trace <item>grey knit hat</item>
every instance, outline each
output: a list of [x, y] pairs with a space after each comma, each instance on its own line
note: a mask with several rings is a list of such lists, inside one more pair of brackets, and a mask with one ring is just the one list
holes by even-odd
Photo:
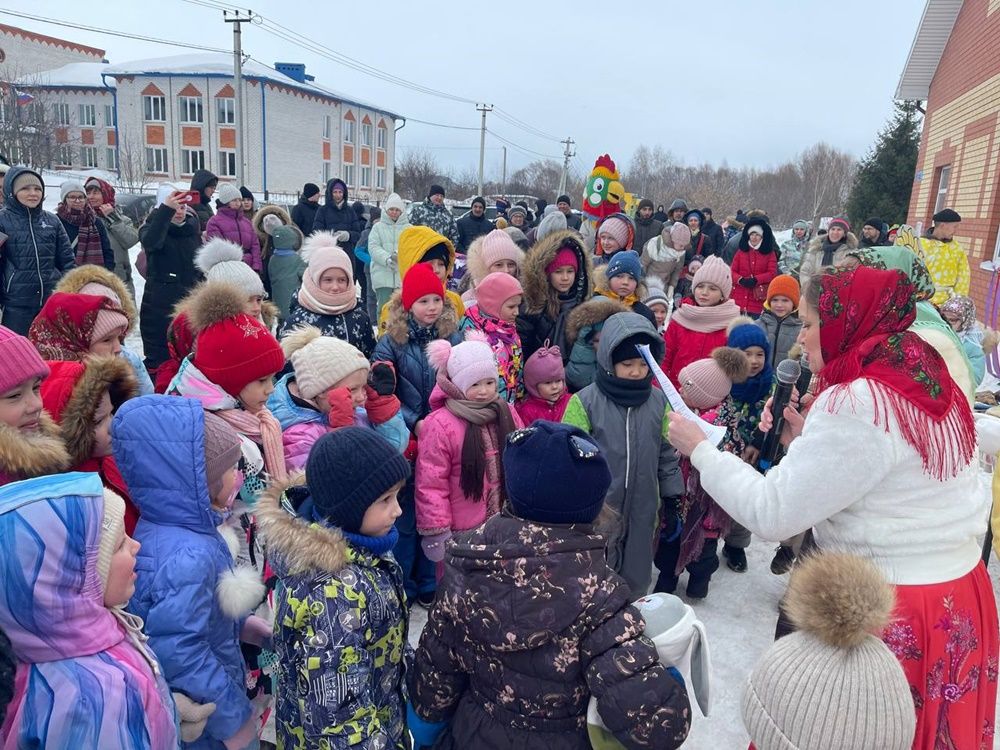
[[65, 180], [60, 187], [60, 201], [64, 203], [69, 193], [78, 192], [84, 195], [87, 194], [82, 183], [76, 180]]
[[878, 635], [888, 624], [895, 604], [894, 591], [871, 561], [844, 554], [828, 553], [809, 557], [794, 569], [783, 606], [798, 631], [777, 641], [760, 660], [750, 676], [742, 704], [743, 720], [757, 750], [905, 750], [912, 746], [916, 725], [916, 714], [910, 689], [900, 663]]
[[249, 296], [264, 296], [265, 292], [263, 282], [257, 273], [243, 261], [243, 247], [222, 238], [212, 238], [198, 250], [195, 259], [195, 265], [205, 276], [208, 281], [221, 281], [236, 285]]

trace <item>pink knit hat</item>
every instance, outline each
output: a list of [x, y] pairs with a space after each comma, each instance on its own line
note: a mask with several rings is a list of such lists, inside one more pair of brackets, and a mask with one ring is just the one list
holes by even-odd
[[0, 394], [5, 393], [22, 383], [35, 377], [44, 378], [49, 375], [49, 368], [30, 341], [25, 337], [18, 334], [5, 327], [0, 326]]
[[438, 382], [441, 383], [442, 375], [463, 394], [473, 385], [481, 380], [498, 378], [498, 368], [493, 351], [483, 335], [476, 332], [470, 332], [462, 343], [453, 346], [445, 339], [439, 339], [432, 342], [427, 346], [428, 361], [437, 371]]
[[598, 232], [598, 236], [605, 234], [609, 235], [615, 239], [622, 248], [626, 248], [629, 238], [629, 227], [625, 220], [615, 216], [611, 216], [604, 220], [601, 224]]
[[558, 251], [551, 262], [545, 268], [545, 274], [551, 274], [558, 268], [564, 266], [571, 266], [575, 271], [579, 271], [579, 260], [575, 251], [571, 248], [567, 246], [563, 246]]
[[495, 318], [499, 318], [501, 308], [506, 301], [515, 296], [523, 294], [522, 286], [516, 278], [504, 272], [494, 272], [487, 275], [476, 287], [476, 297], [479, 308], [484, 312]]
[[692, 289], [696, 288], [700, 283], [709, 283], [718, 287], [723, 295], [723, 301], [731, 296], [733, 281], [730, 267], [718, 256], [709, 256], [694, 274], [692, 281]]
[[494, 229], [483, 238], [480, 248], [484, 268], [489, 269], [492, 264], [502, 260], [509, 260], [520, 266], [523, 254], [508, 233], [500, 229]]
[[353, 286], [354, 282], [353, 265], [347, 253], [337, 245], [330, 232], [317, 232], [310, 236], [304, 243], [301, 254], [308, 264], [306, 272], [317, 286], [324, 271], [331, 268], [336, 268], [345, 272], [348, 278], [349, 286]]
[[129, 324], [128, 318], [122, 312], [105, 308], [99, 310], [96, 316], [90, 338], [90, 344], [100, 341], [111, 334], [117, 331], [119, 336], [124, 336], [128, 328]]
[[680, 370], [678, 379], [685, 403], [695, 409], [709, 409], [718, 405], [729, 395], [733, 384], [745, 381], [749, 371], [749, 363], [745, 353], [738, 349], [727, 347], [717, 347], [708, 358], [698, 359]]
[[529, 394], [541, 398], [537, 389], [538, 384], [556, 380], [565, 380], [565, 371], [559, 346], [547, 346], [550, 342], [546, 341], [544, 346], [535, 351], [528, 359], [524, 366], [523, 373], [524, 384]]
[[684, 250], [691, 241], [691, 235], [690, 228], [682, 222], [675, 222], [669, 229], [672, 247], [676, 250]]

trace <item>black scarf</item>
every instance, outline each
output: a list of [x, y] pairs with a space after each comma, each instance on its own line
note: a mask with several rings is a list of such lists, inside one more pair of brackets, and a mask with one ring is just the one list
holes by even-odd
[[651, 394], [652, 386], [652, 373], [649, 373], [643, 380], [633, 380], [620, 378], [598, 366], [595, 381], [598, 389], [617, 405], [624, 407], [638, 407], [645, 403]]
[[842, 242], [835, 244], [832, 243], [827, 240], [824, 240], [822, 246], [823, 255], [822, 260], [822, 266], [829, 266], [833, 265], [833, 259], [834, 253], [842, 247], [846, 242]]

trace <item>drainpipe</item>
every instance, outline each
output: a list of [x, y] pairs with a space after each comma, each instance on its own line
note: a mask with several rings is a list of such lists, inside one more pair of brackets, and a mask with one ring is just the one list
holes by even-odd
[[119, 116], [117, 104], [117, 89], [108, 85], [106, 79], [107, 73], [101, 73], [102, 83], [107, 89], [111, 90], [113, 98], [113, 106], [115, 125], [115, 131], [116, 135], [115, 140], [116, 164], [117, 168], [116, 171], [120, 181], [121, 177], [120, 150], [120, 133]]

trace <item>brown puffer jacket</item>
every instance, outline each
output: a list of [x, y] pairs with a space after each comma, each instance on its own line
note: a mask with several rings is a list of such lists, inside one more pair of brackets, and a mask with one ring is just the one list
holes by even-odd
[[502, 512], [474, 531], [457, 536], [446, 557], [446, 569], [427, 625], [422, 634], [410, 678], [411, 701], [418, 716], [428, 722], [450, 721], [434, 749], [475, 747], [479, 750], [588, 750], [586, 712], [592, 694], [606, 725], [627, 748], [676, 749], [686, 738], [690, 724], [690, 705], [684, 688], [665, 671], [651, 642], [643, 636], [644, 621], [630, 603], [630, 588], [605, 564], [604, 541], [589, 525], [539, 526]]

